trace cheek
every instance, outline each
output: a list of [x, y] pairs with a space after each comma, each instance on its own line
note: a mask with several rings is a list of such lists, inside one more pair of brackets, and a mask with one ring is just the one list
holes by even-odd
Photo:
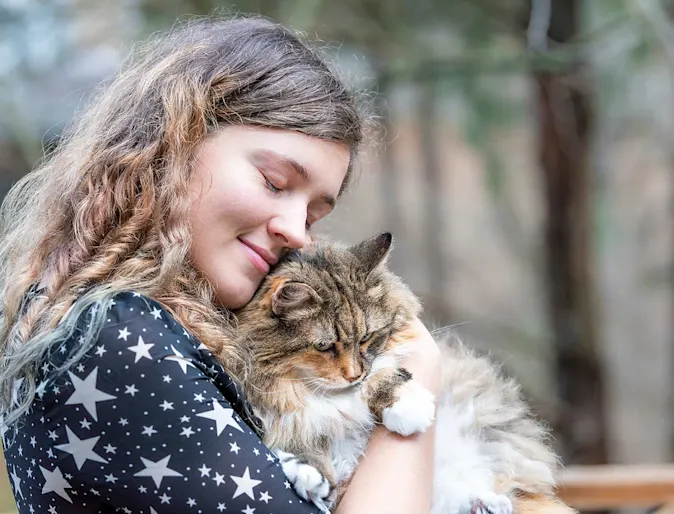
[[336, 360], [329, 352], [321, 353], [310, 351], [298, 355], [293, 360], [293, 366], [298, 369], [303, 371], [315, 377], [330, 379], [341, 378], [341, 374], [339, 366]]

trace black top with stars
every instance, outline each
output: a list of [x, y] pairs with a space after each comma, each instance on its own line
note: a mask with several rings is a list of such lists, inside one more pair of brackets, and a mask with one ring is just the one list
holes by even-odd
[[78, 334], [65, 341], [42, 367], [37, 395], [28, 413], [14, 426], [0, 425], [7, 467], [20, 514], [56, 513], [215, 513], [222, 512], [251, 514], [318, 513], [318, 509], [299, 498], [288, 483], [276, 459], [245, 420], [244, 403], [232, 381], [205, 346], [198, 343], [159, 303], [134, 293], [117, 294], [98, 339], [86, 355], [62, 376], [49, 372], [61, 355], [68, 355], [78, 342]]

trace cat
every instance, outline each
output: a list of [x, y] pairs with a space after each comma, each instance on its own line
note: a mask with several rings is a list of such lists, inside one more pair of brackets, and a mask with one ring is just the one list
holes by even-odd
[[376, 423], [404, 436], [425, 431], [436, 422], [436, 446], [432, 514], [488, 514], [567, 513], [575, 512], [556, 498], [553, 486], [559, 461], [547, 443], [548, 431], [532, 417], [515, 381], [504, 378], [493, 362], [472, 352], [458, 340], [445, 337], [439, 344], [445, 360], [444, 390], [436, 405], [435, 398], [399, 364], [415, 337], [409, 322], [422, 311], [420, 302], [402, 280], [386, 268], [393, 238], [388, 232], [349, 247], [323, 241], [286, 255], [271, 271], [251, 301], [237, 312], [237, 342], [251, 364], [244, 385], [246, 396], [263, 427], [263, 441], [276, 452], [284, 472], [300, 495], [327, 512], [339, 503]]

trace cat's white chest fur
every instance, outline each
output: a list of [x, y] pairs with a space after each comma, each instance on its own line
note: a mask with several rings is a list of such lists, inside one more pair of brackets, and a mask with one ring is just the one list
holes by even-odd
[[345, 480], [353, 473], [362, 455], [370, 433], [374, 424], [374, 419], [357, 389], [347, 394], [307, 398], [307, 406], [305, 410], [307, 421], [324, 433], [326, 429], [333, 435], [332, 455], [337, 481]]

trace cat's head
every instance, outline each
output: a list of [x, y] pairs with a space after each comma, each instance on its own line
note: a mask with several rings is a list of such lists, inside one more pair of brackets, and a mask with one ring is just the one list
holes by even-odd
[[420, 309], [417, 299], [402, 281], [387, 269], [386, 262], [392, 243], [391, 233], [384, 233], [351, 247], [318, 242], [300, 251], [290, 253], [280, 261], [267, 277], [250, 303], [237, 313], [240, 338], [251, 350], [254, 372], [265, 373], [273, 376], [306, 380], [319, 389], [342, 389], [358, 383], [369, 373], [373, 360], [384, 352], [390, 336], [403, 328]]

